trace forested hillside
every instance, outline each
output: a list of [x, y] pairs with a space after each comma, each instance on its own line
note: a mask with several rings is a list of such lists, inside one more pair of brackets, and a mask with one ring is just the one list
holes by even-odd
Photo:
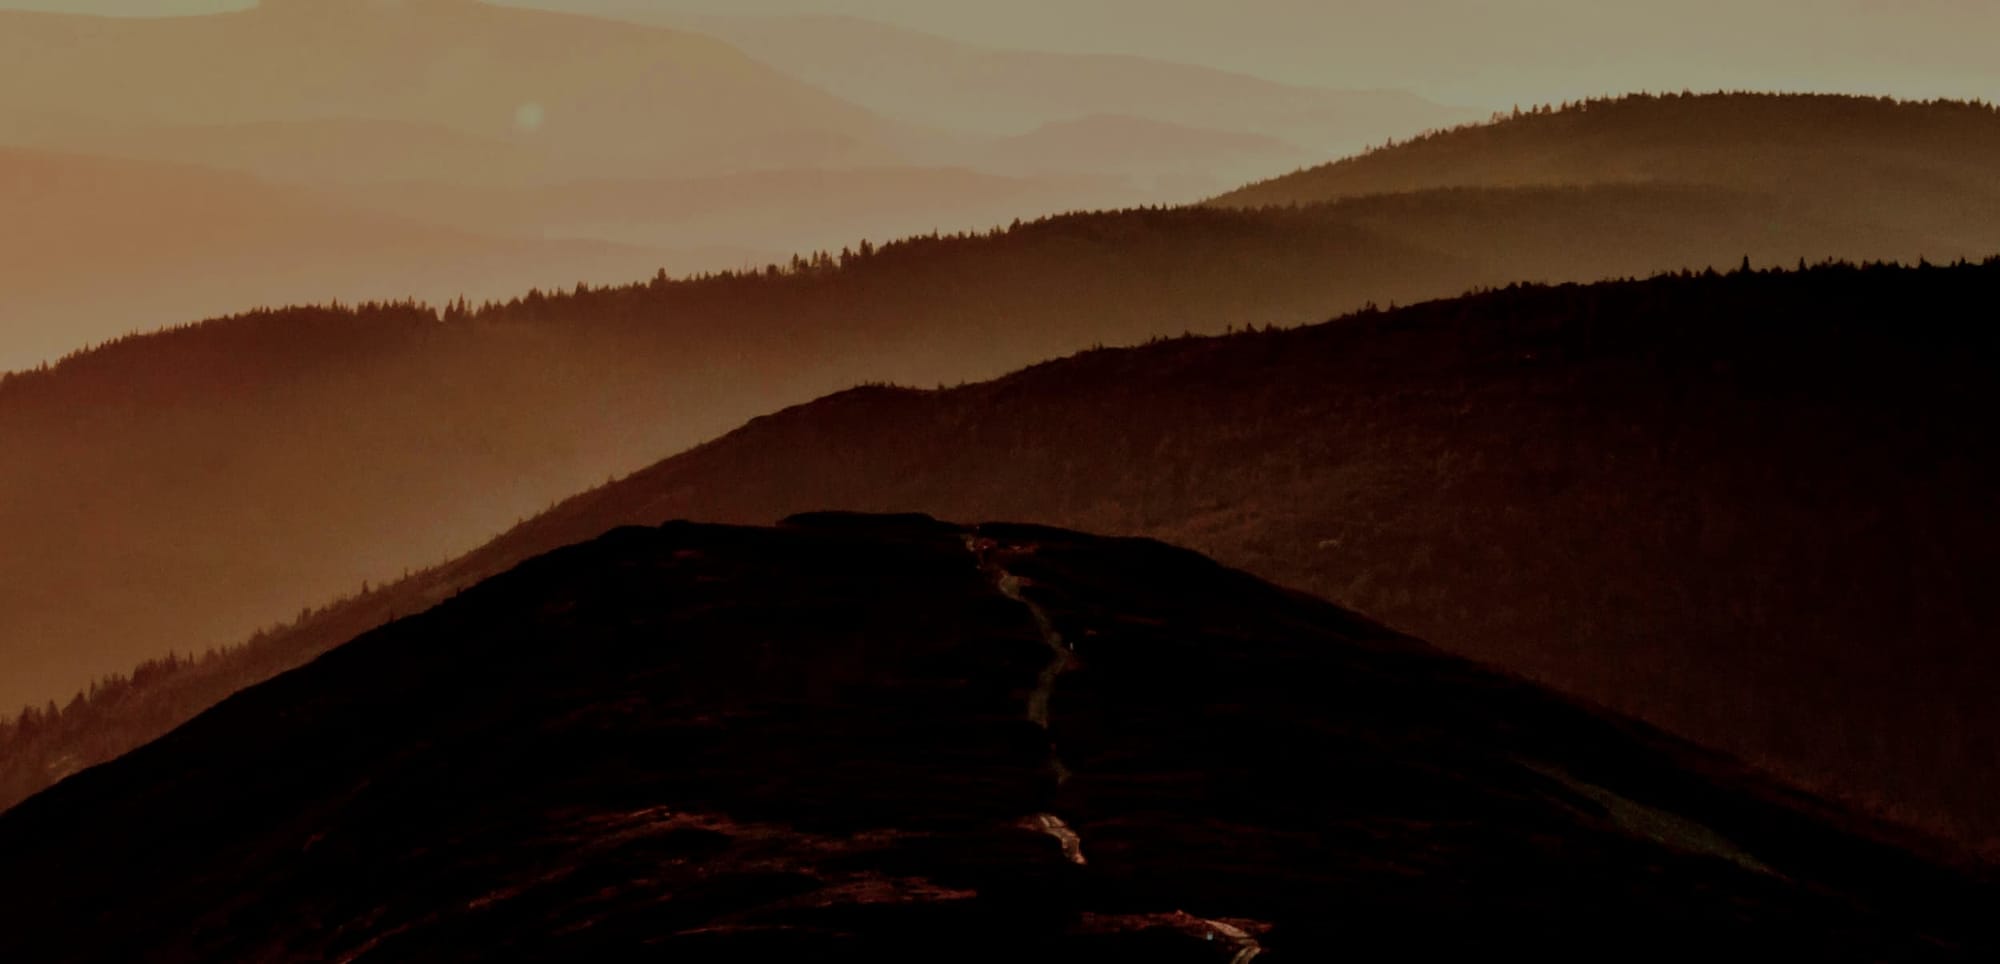
[[[1553, 684], [1972, 847], [2000, 838], [1988, 801], [2000, 790], [2000, 723], [1987, 696], [2000, 676], [1981, 576], [2000, 567], [1992, 367], [2000, 337], [1984, 311], [2000, 287], [2000, 262], [1917, 268], [1827, 266], [1800, 273], [1706, 272], [1584, 287], [1519, 287], [1392, 311], [1370, 311], [1306, 329], [1167, 340], [1128, 350], [1091, 351], [987, 383], [946, 390], [863, 388], [755, 421], [738, 432], [561, 505], [459, 561], [348, 602], [208, 667], [181, 670], [176, 711], [186, 715], [277, 663], [300, 662], [363, 626], [415, 611], [527, 557], [621, 525], [674, 518], [758, 522], [809, 509], [918, 510], [961, 519], [997, 515], [1171, 539], [1422, 633], [1444, 647]], [[127, 697], [78, 707], [7, 758], [10, 785], [29, 790], [84, 737], [129, 745], [154, 735], [122, 709]]]
[[[977, 235], [922, 237], [728, 275], [529, 295], [488, 307], [271, 310], [120, 342], [0, 385], [0, 435], [13, 457], [0, 464], [0, 526], [16, 549], [0, 560], [0, 702], [42, 704], [146, 658], [228, 644], [315, 601], [455, 555], [555, 500], [724, 432], [755, 415], [862, 382], [931, 385], [983, 378], [1086, 347], [1251, 325], [1311, 323], [1364, 305], [1414, 301], [1522, 279], [1583, 280], [1650, 273], [1662, 266], [1794, 263], [1828, 254], [1913, 259], [1940, 246], [1921, 231], [1802, 216], [1758, 197], [1672, 186], [1437, 191], [1289, 210], [1158, 209], [1062, 216]], [[1957, 251], [1969, 257], [2000, 249], [2000, 220], [1989, 246]]]

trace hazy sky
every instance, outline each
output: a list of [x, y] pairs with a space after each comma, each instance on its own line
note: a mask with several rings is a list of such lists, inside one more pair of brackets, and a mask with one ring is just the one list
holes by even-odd
[[[1046, 49], [1135, 53], [1234, 68], [1292, 81], [1352, 87], [1403, 87], [1474, 107], [1630, 90], [1728, 87], [1838, 90], [1923, 97], [1952, 95], [2000, 98], [2000, 58], [1991, 54], [2000, 29], [2000, 2], [1993, 0], [1270, 0], [1011, 0], [1005, 3], [934, 0], [510, 0], [521, 5], [596, 12], [636, 7], [662, 11], [751, 14], [841, 13], [883, 20], [989, 44]], [[249, 6], [248, 0], [0, 0], [0, 6], [125, 14], [212, 12]]]

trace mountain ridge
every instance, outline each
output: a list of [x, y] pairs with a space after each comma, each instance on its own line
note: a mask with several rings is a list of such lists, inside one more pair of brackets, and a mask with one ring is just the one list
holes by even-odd
[[[1825, 267], [1801, 274], [1683, 275], [1599, 286], [1508, 289], [1286, 332], [1163, 341], [1040, 364], [998, 381], [941, 391], [868, 387], [753, 420], [737, 432], [561, 504], [458, 560], [335, 606], [220, 663], [189, 668], [180, 678], [202, 693], [167, 701], [184, 714], [273, 666], [292, 664], [396, 614], [419, 610], [530, 555], [636, 521], [680, 516], [753, 523], [812, 508], [917, 508], [966, 518], [980, 509], [1112, 533], [1158, 535], [1408, 625], [1452, 648], [1644, 718], [1806, 785], [1976, 849], [1997, 832], [1977, 802], [1996, 779], [1983, 748], [2000, 733], [1979, 695], [1994, 672], [1964, 640], [1963, 571], [1980, 567], [1979, 462], [1940, 461], [1940, 452], [1982, 452], [1976, 368], [1991, 350], [1976, 326], [1952, 327], [2000, 269], [1986, 265], [1916, 269]], [[1573, 559], [1524, 526], [1533, 517], [1592, 532]], [[149, 738], [146, 726], [86, 722], [119, 713], [120, 697], [73, 719], [84, 731]], [[8, 785], [45, 786], [48, 750], [22, 754]], [[1796, 369], [1773, 361], [1804, 343], [1822, 364]], [[1886, 329], [1880, 319], [1908, 311], [1931, 324]], [[1888, 736], [1919, 733], [1958, 733], [1951, 745]], [[1660, 386], [1675, 371], [1699, 390], [1678, 395]], [[1835, 406], [1832, 384], [1872, 386]], [[1864, 466], [1910, 466], [1899, 484]], [[1954, 505], [1967, 510], [1948, 528], [1931, 517]], [[1671, 669], [1700, 665], [1707, 689]], [[1786, 478], [1819, 480], [1802, 500]], [[1216, 411], [1241, 413], [1239, 428], [1218, 424]], [[1177, 465], [1154, 478], [1133, 467]], [[85, 746], [71, 735], [46, 747]]]

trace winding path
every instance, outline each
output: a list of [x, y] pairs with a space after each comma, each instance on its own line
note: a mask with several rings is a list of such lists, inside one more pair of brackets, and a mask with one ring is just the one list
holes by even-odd
[[[1027, 597], [1023, 590], [1027, 583], [1020, 577], [1008, 571], [998, 557], [1007, 547], [990, 538], [969, 534], [964, 537], [966, 547], [1001, 594], [1025, 608], [1033, 619], [1041, 639], [1051, 652], [1051, 657], [1038, 674], [1035, 687], [1029, 694], [1025, 711], [1026, 718], [1046, 730], [1050, 729], [1052, 698], [1059, 678], [1075, 665], [1073, 652], [1044, 608]], [[1032, 828], [1057, 840], [1066, 859], [1080, 866], [1086, 864], [1080, 838], [1061, 817], [1050, 813], [1037, 813], [1026, 821]], [[1051, 764], [1059, 786], [1068, 781], [1070, 774], [1051, 741]]]
[[[1000, 557], [1003, 552], [1018, 549], [974, 533], [964, 536], [965, 546], [1001, 594], [1027, 609], [1051, 654], [1027, 700], [1025, 717], [1045, 730], [1051, 729], [1051, 702], [1059, 678], [1076, 665], [1074, 650], [1055, 626], [1047, 611], [1023, 592], [1029, 582], [1007, 570]], [[1240, 927], [1225, 922], [1203, 919], [1178, 912], [1158, 918], [1176, 929], [1233, 951], [1228, 964], [1248, 964], [1264, 952], [1257, 938]], [[1027, 818], [1023, 824], [1056, 840], [1061, 846], [1064, 858], [1077, 866], [1087, 866], [1080, 836], [1059, 816], [1044, 811]], [[1071, 776], [1051, 741], [1052, 763], [1059, 786]]]

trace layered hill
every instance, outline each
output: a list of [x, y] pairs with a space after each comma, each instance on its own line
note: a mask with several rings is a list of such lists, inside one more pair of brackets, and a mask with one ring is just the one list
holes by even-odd
[[[1117, 169], [970, 171], [983, 153], [850, 104], [703, 34], [475, 2], [275, 2], [241, 13], [159, 20], [0, 12], [0, 179], [28, 197], [0, 197], [11, 257], [0, 282], [0, 370], [23, 369], [114, 337], [270, 305], [391, 300], [501, 299], [530, 289], [644, 279], [663, 267], [676, 277], [785, 261], [792, 253], [935, 231], [981, 230], [1019, 218], [1143, 203], [1162, 195]], [[68, 165], [55, 182], [24, 162]]]
[[749, 17], [676, 15], [616, 1], [583, 5], [606, 15], [687, 28], [725, 40], [820, 87], [891, 116], [937, 128], [987, 136], [1008, 135], [1097, 115], [1136, 118], [1188, 128], [1259, 135], [1298, 145], [1321, 156], [1345, 154], [1384, 140], [1475, 119], [1476, 112], [1444, 106], [1398, 90], [1337, 90], [1277, 83], [1248, 75], [1136, 56], [1064, 53], [984, 47], [885, 23], [844, 16]]
[[1315, 154], [1268, 135], [1191, 127], [1138, 117], [1100, 114], [1043, 124], [1026, 133], [1000, 140], [982, 149], [980, 163], [994, 169], [1024, 173], [1093, 172], [1102, 175], [1117, 174], [1155, 186], [1160, 192], [1177, 194], [1179, 199], [1202, 196], [1201, 183], [1220, 179], [1232, 184], [1295, 167]]
[[878, 511], [903, 505], [961, 517], [994, 514], [1177, 540], [1262, 575], [1350, 601], [1369, 613], [1418, 628], [1441, 645], [1578, 693], [1973, 848], [2000, 836], [1987, 803], [2000, 785], [2000, 724], [1986, 695], [2000, 676], [1980, 574], [1994, 571], [2000, 526], [1987, 495], [1995, 478], [1990, 366], [1997, 346], [1980, 313], [2000, 284], [2000, 262], [1982, 266], [1678, 277], [1586, 287], [1520, 288], [1281, 332], [1164, 341], [1133, 350], [1093, 351], [989, 383], [942, 391], [863, 389], [785, 412], [560, 506], [458, 561], [331, 607], [228, 656], [117, 687], [12, 735], [5, 778], [14, 798], [150, 738], [231, 691], [545, 551], [621, 525], [676, 516], [752, 522], [828, 505]]
[[[439, 157], [416, 161], [401, 149], [379, 155], [347, 135], [360, 124], [284, 125], [286, 137], [318, 144], [320, 162], [284, 174], [254, 147], [227, 136], [215, 151], [189, 151], [223, 168], [0, 146], [0, 220], [10, 228], [0, 240], [0, 371], [26, 369], [111, 338], [265, 306], [375, 300], [505, 300], [529, 289], [626, 282], [665, 270], [678, 277], [785, 261], [794, 252], [943, 230], [983, 229], [1015, 219], [1141, 201], [1145, 195], [1119, 175], [990, 175], [962, 169], [906, 168], [764, 171], [698, 178], [599, 179], [530, 184], [509, 182], [517, 154], [502, 152], [465, 183], [381, 178], [398, 169], [416, 178], [434, 161], [446, 165], [455, 150], [439, 147]], [[422, 154], [436, 146], [417, 136], [408, 147]], [[225, 169], [235, 166], [278, 174], [271, 178]], [[116, 141], [94, 146], [116, 152]]]
[[1924, 104], [1834, 95], [1709, 94], [1625, 97], [1545, 108], [1484, 124], [1441, 132], [1240, 189], [1211, 202], [1229, 206], [1308, 204], [1349, 198], [1450, 188], [1622, 184], [1675, 185], [1779, 199], [1797, 211], [1901, 225], [1926, 224], [1942, 243], [1980, 238], [2000, 214], [2000, 111], [1983, 103], [1940, 102]]
[[919, 517], [814, 517], [769, 530], [690, 525], [624, 529], [537, 560], [232, 699], [160, 741], [0, 815], [0, 891], [12, 911], [0, 954], [28, 960], [483, 959], [725, 958], [1230, 961], [1506, 951], [1550, 959], [1682, 960], [1705, 949], [1829, 960], [1973, 960], [1996, 948], [1980, 886], [1871, 839], [1868, 828], [1656, 733], [1454, 659], [1341, 610], [1165, 546], [1021, 525], [950, 526]]
[[309, 190], [197, 167], [0, 147], [0, 302], [0, 371], [28, 368], [89, 343], [261, 305], [372, 299], [500, 298], [520, 292], [524, 284], [606, 283], [651, 273], [666, 254], [645, 247], [587, 240], [555, 240], [447, 226], [386, 209], [370, 210]]
[[[1684, 0], [1670, 5], [1622, 3], [1611, 9], [1597, 0], [1535, 0], [1528, 6], [1480, 0], [1348, 0], [1335, 4], [1293, 0], [1262, 0], [1254, 7], [1182, 4], [1167, 17], [1151, 0], [1097, 0], [1082, 7], [1069, 0], [1025, 0], [1003, 7], [940, 7], [903, 0], [846, 0], [842, 13], [917, 26], [986, 44], [1038, 49], [1124, 51], [1337, 87], [1402, 88], [1487, 109], [1596, 91], [1679, 90], [1685, 87], [1770, 90], [1860, 90], [1914, 96], [2000, 96], [2000, 79], [1985, 40], [2000, 31], [2000, 8], [1974, 0], [1762, 0], [1752, 6], [1723, 0]], [[666, 7], [656, 0], [505, 0], [509, 3], [617, 13]], [[673, 7], [787, 13], [823, 6], [784, 0], [742, 0], [726, 4], [672, 3]]]
[[301, 310], [258, 313], [110, 346], [0, 387], [0, 436], [13, 457], [0, 465], [0, 530], [19, 551], [1, 558], [0, 701], [42, 703], [149, 657], [228, 644], [315, 601], [463, 552], [552, 502], [733, 428], [752, 416], [865, 381], [935, 384], [982, 378], [1091, 346], [1235, 326], [1308, 323], [1371, 303], [1407, 302], [1530, 277], [1575, 280], [1648, 273], [1663, 265], [1791, 262], [1821, 252], [1907, 260], [1938, 249], [1921, 233], [1798, 217], [1754, 199], [1701, 199], [1672, 188], [1625, 187], [1468, 191], [1376, 198], [1297, 210], [1144, 210], [1058, 217], [978, 236], [930, 237], [797, 261], [786, 269], [520, 297], [484, 310]]
[[339, 194], [359, 206], [504, 235], [610, 239], [668, 251], [718, 247], [778, 253], [756, 258], [717, 261], [677, 275], [786, 261], [792, 252], [846, 247], [863, 238], [898, 238], [940, 231], [982, 230], [1015, 220], [1145, 201], [1146, 195], [1120, 172], [1078, 175], [1025, 167], [1013, 176], [966, 169], [894, 167], [826, 170], [773, 170], [684, 179], [588, 180], [520, 188], [414, 182], [350, 186]]
[[10, 129], [10, 139], [17, 144], [105, 157], [182, 164], [251, 175], [263, 180], [324, 188], [399, 183], [452, 184], [492, 188], [542, 185], [564, 177], [565, 170], [545, 155], [534, 140], [468, 133], [437, 123], [349, 118], [267, 119], [171, 124], [132, 122], [58, 115], [18, 121]]
[[[499, 298], [539, 287], [633, 280], [663, 267], [688, 274], [763, 263], [876, 228], [858, 216], [833, 225], [748, 210], [734, 241], [682, 231], [619, 231], [580, 206], [510, 223], [445, 204], [398, 204], [470, 189], [500, 198], [499, 209], [546, 211], [549, 199], [619, 181], [631, 208], [646, 208], [657, 182], [781, 168], [880, 166], [889, 180], [936, 139], [814, 88], [709, 37], [661, 28], [460, 0], [278, 0], [247, 11], [196, 17], [128, 18], [0, 11], [0, 195], [26, 191], [0, 206], [10, 251], [0, 288], [0, 371], [29, 367], [110, 338], [269, 305], [369, 300]], [[922, 231], [994, 224], [994, 193], [936, 204]], [[1006, 217], [1131, 202], [1131, 195], [1070, 190], [1058, 200], [1017, 205]]]

